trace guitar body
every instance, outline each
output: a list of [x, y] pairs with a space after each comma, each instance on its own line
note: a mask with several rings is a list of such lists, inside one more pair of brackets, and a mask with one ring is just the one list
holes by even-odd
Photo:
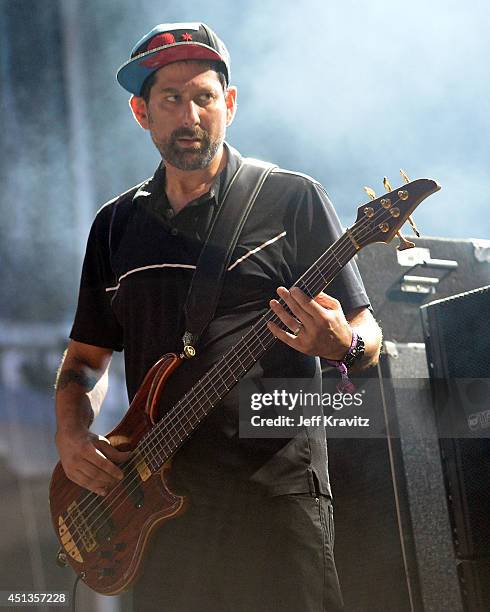
[[[157, 472], [151, 473], [143, 456], [140, 461], [125, 468], [121, 466], [126, 475], [123, 481], [105, 497], [98, 496], [77, 485], [67, 478], [60, 462], [55, 466], [50, 485], [50, 502], [53, 525], [68, 563], [90, 588], [105, 595], [116, 594], [130, 586], [137, 576], [141, 560], [151, 535], [159, 524], [182, 513], [185, 509], [185, 498], [173, 493], [165, 480], [171, 465], [169, 461]], [[121, 450], [134, 450], [139, 442], [152, 428], [155, 421], [157, 403], [166, 381], [181, 362], [181, 358], [173, 354], [166, 354], [150, 370], [122, 421], [106, 436], [113, 446]]]

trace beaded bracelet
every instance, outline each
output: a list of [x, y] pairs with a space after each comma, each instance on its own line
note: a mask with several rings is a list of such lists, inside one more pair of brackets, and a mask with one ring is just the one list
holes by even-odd
[[337, 386], [337, 390], [340, 392], [351, 392], [355, 391], [355, 385], [350, 380], [348, 376], [348, 371], [352, 366], [356, 360], [360, 359], [364, 355], [365, 347], [362, 337], [352, 328], [352, 338], [350, 347], [343, 360], [335, 360], [325, 359], [326, 363], [331, 366], [336, 368], [339, 372], [342, 380]]

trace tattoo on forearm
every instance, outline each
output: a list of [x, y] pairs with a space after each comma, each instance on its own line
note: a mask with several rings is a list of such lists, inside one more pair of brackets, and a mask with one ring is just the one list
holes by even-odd
[[87, 391], [93, 389], [97, 382], [97, 377], [89, 375], [83, 371], [71, 369], [67, 369], [60, 372], [56, 382], [56, 390], [64, 390], [69, 384], [74, 383], [81, 387]]

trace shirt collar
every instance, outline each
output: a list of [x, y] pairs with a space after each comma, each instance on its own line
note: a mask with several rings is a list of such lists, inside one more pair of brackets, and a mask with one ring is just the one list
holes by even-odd
[[[216, 204], [220, 203], [229, 183], [231, 179], [242, 163], [242, 157], [238, 151], [227, 143], [223, 142], [228, 154], [227, 164], [224, 168], [216, 177], [209, 191], [194, 202], [198, 202], [204, 199], [208, 200], [214, 198]], [[141, 198], [146, 199], [152, 199], [161, 197], [165, 189], [165, 166], [161, 162], [153, 176], [148, 179], [141, 184], [133, 197], [133, 201]]]

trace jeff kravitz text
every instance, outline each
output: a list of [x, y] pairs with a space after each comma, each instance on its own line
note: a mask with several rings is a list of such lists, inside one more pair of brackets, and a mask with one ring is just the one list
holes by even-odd
[[329, 415], [317, 415], [309, 417], [305, 417], [301, 414], [298, 418], [291, 416], [279, 415], [276, 417], [262, 417], [259, 415], [253, 415], [251, 418], [251, 425], [255, 427], [299, 427], [303, 426], [310, 427], [320, 426], [331, 427], [369, 427], [369, 418], [365, 418], [357, 416], [349, 418], [340, 418]]

